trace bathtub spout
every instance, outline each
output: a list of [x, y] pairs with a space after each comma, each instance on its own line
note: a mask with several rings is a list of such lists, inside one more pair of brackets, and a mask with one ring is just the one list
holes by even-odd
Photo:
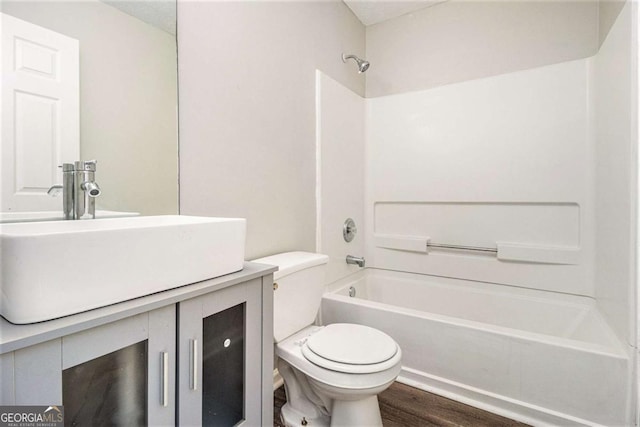
[[346, 263], [349, 264], [357, 265], [360, 267], [365, 267], [365, 261], [364, 257], [356, 257], [351, 255], [347, 255], [346, 258]]

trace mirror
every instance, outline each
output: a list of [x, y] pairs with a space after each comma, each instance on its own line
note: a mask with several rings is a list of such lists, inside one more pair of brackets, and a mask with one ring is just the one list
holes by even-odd
[[[178, 214], [178, 166], [176, 8], [176, 1], [150, 0], [121, 1], [113, 0], [54, 1], [2, 0], [0, 8], [4, 18], [27, 26], [27, 32], [52, 31], [54, 36], [46, 36], [47, 42], [59, 32], [61, 40], [77, 40], [78, 76], [68, 79], [57, 74], [74, 69], [73, 60], [70, 66], [60, 60], [58, 47], [49, 47], [20, 35], [10, 43], [24, 49], [15, 54], [11, 65], [3, 61], [2, 111], [14, 109], [14, 116], [7, 118], [3, 112], [3, 125], [9, 123], [2, 135], [2, 211], [62, 211], [62, 197], [52, 198], [46, 191], [51, 184], [62, 184], [58, 163], [97, 159], [96, 181], [102, 190], [96, 201], [96, 209], [121, 212], [136, 212], [142, 215]], [[60, 101], [57, 95], [34, 96], [23, 89], [9, 90], [15, 79], [9, 76], [6, 67], [23, 68], [34, 81], [34, 87], [45, 81], [76, 80], [78, 93]], [[17, 194], [18, 202], [4, 202], [11, 192]], [[3, 28], [3, 51], [8, 48]]]

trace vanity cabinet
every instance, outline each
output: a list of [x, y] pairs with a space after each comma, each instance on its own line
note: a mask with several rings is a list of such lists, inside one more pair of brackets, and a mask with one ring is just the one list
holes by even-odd
[[273, 417], [273, 391], [272, 268], [248, 263], [242, 272], [65, 318], [33, 325], [12, 325], [0, 319], [0, 405], [64, 405], [65, 425], [103, 425], [196, 426], [271, 425]]
[[[14, 351], [10, 356], [13, 360], [13, 387], [2, 396], [3, 404], [30, 405], [65, 405], [65, 425], [173, 425], [175, 409], [175, 353], [176, 319], [174, 306], [169, 306]], [[3, 369], [2, 382], [11, 380]]]

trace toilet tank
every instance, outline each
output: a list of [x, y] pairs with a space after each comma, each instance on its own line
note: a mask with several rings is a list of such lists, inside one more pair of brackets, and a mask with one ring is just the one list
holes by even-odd
[[278, 266], [279, 270], [274, 273], [274, 289], [274, 337], [276, 343], [314, 323], [317, 314], [319, 309], [325, 285], [326, 265], [329, 259], [327, 255], [304, 252], [288, 252], [253, 260], [253, 262]]

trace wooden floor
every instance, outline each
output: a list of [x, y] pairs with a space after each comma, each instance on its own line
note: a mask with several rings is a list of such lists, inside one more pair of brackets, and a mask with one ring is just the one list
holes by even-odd
[[[425, 427], [444, 426], [448, 427], [459, 426], [488, 427], [526, 426], [526, 425], [449, 399], [404, 385], [396, 382], [388, 389], [378, 396], [383, 423], [385, 427]], [[280, 409], [286, 401], [284, 387], [281, 387], [274, 392], [274, 427], [283, 427], [280, 417]]]

